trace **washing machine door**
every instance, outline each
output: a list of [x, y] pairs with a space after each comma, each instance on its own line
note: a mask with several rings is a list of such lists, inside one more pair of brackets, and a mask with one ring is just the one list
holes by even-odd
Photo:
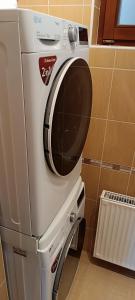
[[64, 176], [68, 174], [73, 170], [77, 163], [81, 155], [84, 145], [88, 131], [91, 113], [92, 101], [92, 83], [90, 71], [89, 67], [85, 60], [81, 58], [72, 58], [65, 63], [61, 68], [58, 73], [55, 79], [51, 90], [46, 109], [44, 123], [44, 146], [45, 156], [49, 167], [56, 175]]
[[[73, 226], [65, 244], [63, 251], [61, 255], [56, 274], [54, 283], [52, 296], [52, 300], [65, 300], [68, 294], [70, 289], [73, 282], [74, 276], [75, 276], [79, 261], [81, 253], [83, 247], [85, 232], [86, 223], [85, 219], [78, 218], [78, 219]], [[77, 240], [78, 240], [76, 249], [74, 249], [70, 246], [72, 246], [72, 242], [75, 237], [75, 240], [77, 236]]]

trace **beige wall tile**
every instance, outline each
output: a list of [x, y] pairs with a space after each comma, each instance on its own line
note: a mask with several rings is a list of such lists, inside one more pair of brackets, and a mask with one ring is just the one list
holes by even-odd
[[41, 5], [47, 5], [48, 4], [48, 0], [18, 0], [18, 5], [38, 5], [36, 6]]
[[[95, 230], [94, 230], [87, 228], [86, 230], [84, 244], [84, 250], [86, 250], [89, 254], [91, 257], [93, 254], [94, 245], [95, 239]], [[74, 299], [78, 300], [77, 299], [81, 300], [82, 298], [79, 299], [79, 297]], [[86, 299], [84, 295], [83, 299]], [[96, 298], [95, 300], [97, 300]]]
[[135, 197], [135, 173], [132, 173], [130, 177], [129, 185], [127, 194], [130, 196], [131, 196]]
[[111, 169], [103, 168], [102, 168], [101, 172], [101, 176], [99, 188], [99, 197], [104, 189], [107, 190], [114, 192], [123, 193], [121, 194], [126, 194], [127, 187], [129, 176], [129, 174], [125, 172], [117, 171]]
[[105, 143], [105, 147], [104, 151], [103, 158], [104, 161], [118, 164], [127, 166], [131, 166], [135, 149], [135, 138], [134, 140], [135, 132], [135, 124], [125, 123], [118, 122], [108, 121], [106, 137]]
[[92, 39], [92, 43], [93, 45], [97, 44], [98, 31], [99, 19], [100, 10], [99, 9], [95, 7], [94, 10], [94, 17], [93, 24]]
[[[87, 250], [90, 256], [93, 256], [94, 249], [95, 239], [96, 233], [96, 229], [90, 229], [89, 236], [89, 238], [88, 243], [89, 241], [88, 246], [88, 250]], [[85, 294], [83, 299], [87, 299], [85, 297]], [[95, 298], [95, 300], [98, 299], [100, 298]]]
[[41, 6], [43, 5], [39, 6], [34, 5], [36, 6], [31, 6], [27, 5], [26, 7], [25, 5], [25, 8], [33, 10], [39, 12], [48, 14], [48, 6], [47, 5], [45, 6]]
[[52, 15], [63, 18], [71, 20], [77, 22], [82, 23], [83, 9], [83, 7], [79, 6], [50, 6], [49, 11], [50, 15]]
[[130, 71], [118, 70], [114, 72], [113, 82], [112, 86], [111, 99], [109, 113], [109, 119], [125, 121], [130, 122], [135, 122], [135, 71]]
[[84, 157], [87, 158], [92, 158], [97, 160], [101, 160], [101, 156], [102, 154], [104, 137], [105, 131], [106, 121], [101, 119], [92, 118], [90, 124], [90, 126], [87, 138], [84, 149], [83, 154]]
[[82, 171], [82, 177], [86, 185], [86, 194], [87, 198], [90, 198], [95, 200], [97, 197], [98, 182], [99, 178], [99, 167], [94, 166], [90, 165], [83, 164]]
[[20, 7], [22, 7], [34, 10], [45, 13], [48, 13], [48, 9], [49, 10], [49, 14], [62, 18], [68, 19], [76, 22], [83, 23], [89, 28], [90, 24], [91, 8], [91, 0], [81, 0], [32, 0], [19, 0], [18, 5]]
[[97, 205], [95, 200], [93, 200], [86, 198], [85, 209], [85, 213], [86, 223], [88, 228], [94, 229], [96, 228], [97, 214]]
[[[8, 296], [6, 284], [5, 282], [0, 288], [0, 300], [8, 300]], [[18, 298], [18, 300], [19, 300], [19, 299]]]
[[95, 67], [109, 68], [113, 68], [114, 65], [115, 51], [114, 49], [107, 47], [109, 48], [105, 48], [99, 47], [101, 48], [90, 48], [89, 62], [90, 66]]
[[93, 89], [93, 99], [92, 116], [95, 117], [102, 118], [106, 118], [107, 116], [108, 107], [110, 92], [111, 85], [112, 71], [111, 69], [100, 69], [91, 68], [92, 75]]
[[123, 49], [117, 50], [116, 51], [116, 59], [115, 66], [116, 68], [127, 69], [135, 69], [135, 49], [132, 49], [132, 46], [130, 50]]
[[84, 0], [84, 5], [89, 5], [90, 4], [91, 6], [92, 0]]
[[90, 7], [84, 6], [83, 13], [83, 24], [87, 26], [89, 30], [90, 25], [91, 11], [91, 7], [89, 6]]

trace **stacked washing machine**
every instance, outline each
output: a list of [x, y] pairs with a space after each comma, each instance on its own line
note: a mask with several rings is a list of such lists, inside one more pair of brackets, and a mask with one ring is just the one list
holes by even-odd
[[37, 300], [66, 299], [77, 265], [82, 248], [85, 229], [84, 211], [85, 197], [84, 184], [80, 176], [81, 170], [81, 154], [86, 138], [90, 119], [92, 99], [92, 86], [91, 77], [88, 65], [88, 35], [87, 28], [69, 21], [22, 9], [0, 10], [0, 158], [0, 227], [8, 285], [9, 295], [9, 300]]

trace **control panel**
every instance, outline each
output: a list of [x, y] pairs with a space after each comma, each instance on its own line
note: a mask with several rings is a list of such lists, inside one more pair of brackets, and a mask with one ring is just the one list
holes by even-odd
[[83, 27], [77, 26], [77, 24], [71, 24], [64, 22], [63, 28], [62, 43], [63, 47], [67, 48], [68, 44], [71, 48], [76, 48], [74, 47], [84, 45], [88, 45], [88, 32], [87, 28]]
[[43, 17], [37, 14], [36, 13], [33, 17], [33, 20], [36, 27], [36, 32], [37, 38], [42, 40], [42, 39], [54, 41], [59, 41], [61, 38], [61, 23], [56, 20], [51, 20], [53, 19], [48, 17], [50, 16], [47, 16]]
[[58, 49], [64, 48], [65, 49], [74, 49], [79, 46], [84, 45], [88, 45], [88, 33], [87, 28], [80, 25], [79, 24], [48, 15], [27, 10], [19, 10], [19, 15], [20, 13], [19, 19], [21, 26], [20, 25], [21, 31], [21, 46], [22, 52], [34, 52], [48, 50], [51, 48]]

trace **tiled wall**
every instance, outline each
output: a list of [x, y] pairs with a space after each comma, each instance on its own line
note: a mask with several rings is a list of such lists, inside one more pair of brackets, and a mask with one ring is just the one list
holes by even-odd
[[5, 276], [3, 262], [2, 250], [1, 245], [1, 241], [0, 244], [0, 300], [8, 300], [7, 290]]
[[93, 101], [92, 118], [88, 136], [84, 151], [83, 177], [86, 183], [86, 187], [87, 199], [86, 203], [87, 229], [86, 248], [92, 250], [95, 233], [99, 201], [99, 197], [103, 189], [135, 196], [135, 113], [135, 48], [123, 48], [101, 47], [97, 46], [90, 48], [90, 63], [93, 81]]

